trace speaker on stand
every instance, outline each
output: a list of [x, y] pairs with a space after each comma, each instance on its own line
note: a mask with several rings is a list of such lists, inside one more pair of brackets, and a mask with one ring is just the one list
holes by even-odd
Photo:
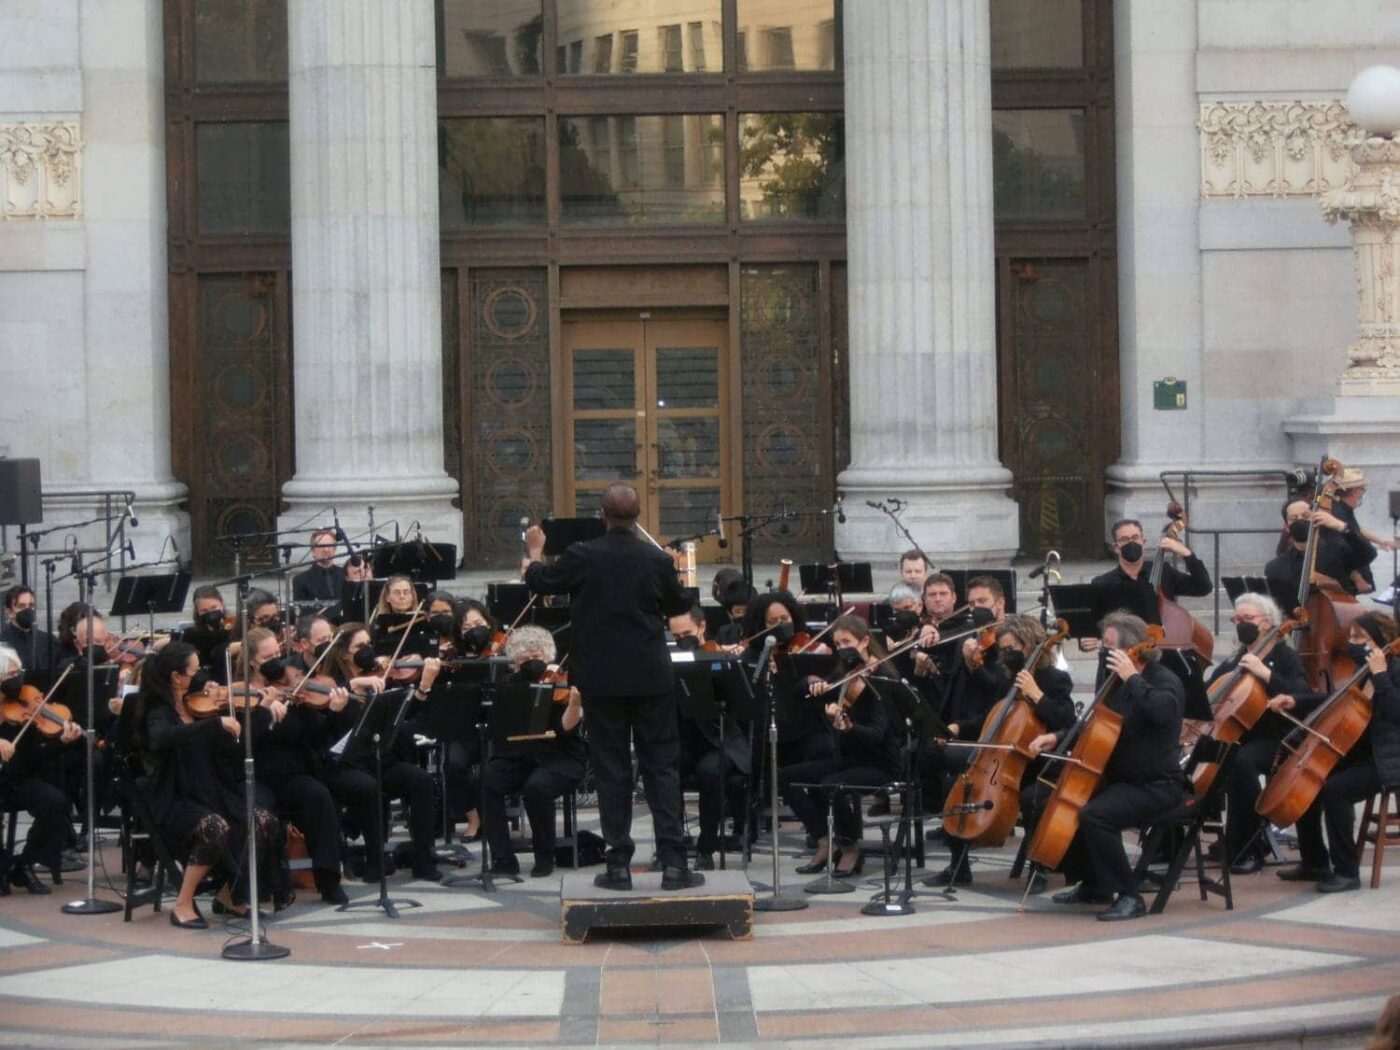
[[21, 581], [25, 586], [29, 585], [28, 563], [26, 547], [27, 539], [27, 525], [43, 522], [40, 460], [36, 458], [18, 459], [0, 458], [0, 526], [20, 525], [19, 552], [21, 571]]

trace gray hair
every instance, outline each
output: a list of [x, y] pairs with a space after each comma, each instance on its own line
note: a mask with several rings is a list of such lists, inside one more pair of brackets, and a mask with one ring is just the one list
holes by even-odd
[[[1125, 651], [1145, 641], [1148, 633], [1148, 625], [1142, 618], [1125, 610], [1120, 609], [1107, 614], [1101, 622], [1101, 634], [1106, 632], [1108, 628], [1114, 628], [1118, 638], [1118, 648]], [[1143, 659], [1150, 662], [1159, 658], [1160, 652], [1154, 649], [1143, 654]]]
[[506, 642], [505, 655], [513, 666], [518, 666], [532, 656], [544, 659], [547, 663], [554, 662], [557, 652], [553, 636], [547, 629], [531, 624], [514, 628]]
[[1256, 592], [1244, 592], [1233, 602], [1236, 612], [1245, 606], [1252, 606], [1256, 612], [1267, 617], [1271, 624], [1276, 626], [1282, 623], [1283, 615], [1280, 608], [1272, 597]]
[[7, 676], [22, 668], [22, 660], [17, 650], [13, 647], [7, 644], [0, 643], [0, 676]]
[[892, 605], [898, 602], [905, 601], [920, 604], [922, 600], [919, 591], [902, 582], [894, 585], [889, 592], [887, 600]]

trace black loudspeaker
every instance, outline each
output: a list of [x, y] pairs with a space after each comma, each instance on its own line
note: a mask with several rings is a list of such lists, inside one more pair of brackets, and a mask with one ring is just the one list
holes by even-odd
[[25, 525], [43, 522], [40, 465], [39, 459], [0, 459], [0, 525]]
[[1393, 519], [1400, 519], [1400, 490], [1389, 491], [1389, 497], [1390, 517]]

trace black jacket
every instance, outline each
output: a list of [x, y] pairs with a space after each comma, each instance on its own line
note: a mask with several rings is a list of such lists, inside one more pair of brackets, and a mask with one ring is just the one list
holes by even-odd
[[[1294, 547], [1267, 562], [1264, 573], [1269, 592], [1284, 610], [1295, 606], [1300, 588], [1303, 557], [1304, 552]], [[1316, 557], [1315, 571], [1336, 580], [1348, 593], [1355, 593], [1355, 585], [1350, 576], [1351, 568], [1346, 542], [1333, 530], [1320, 530], [1321, 538]]]
[[1156, 662], [1148, 662], [1141, 673], [1121, 685], [1106, 702], [1110, 708], [1123, 716], [1122, 732], [1105, 771], [1105, 783], [1120, 782], [1142, 784], [1165, 780], [1182, 781], [1180, 761], [1180, 736], [1185, 699], [1183, 686], [1176, 675]]
[[[1145, 559], [1136, 580], [1129, 576], [1119, 566], [1092, 579], [1091, 584], [1095, 590], [1095, 615], [1100, 619], [1109, 613], [1121, 609], [1139, 616], [1149, 624], [1161, 624], [1157, 596], [1151, 584], [1153, 564], [1152, 559]], [[1203, 562], [1194, 555], [1185, 559], [1186, 574], [1169, 564], [1163, 567], [1162, 588], [1168, 598], [1209, 595], [1213, 589], [1212, 580]]]
[[1369, 729], [1372, 756], [1382, 784], [1386, 786], [1400, 785], [1400, 659], [1390, 658], [1386, 674], [1374, 676], [1373, 714]]
[[[867, 680], [865, 689], [846, 711], [852, 725], [849, 730], [835, 733], [837, 763], [840, 768], [875, 767], [891, 777], [897, 776], [899, 768], [899, 742], [890, 713], [889, 702], [874, 684]], [[821, 698], [825, 702], [835, 702], [837, 698], [830, 694]]]
[[669, 556], [642, 540], [633, 529], [612, 529], [599, 539], [571, 545], [554, 564], [532, 563], [526, 570], [525, 581], [532, 591], [543, 594], [569, 594], [573, 638], [571, 676], [584, 697], [655, 696], [673, 691], [673, 673], [665, 638], [663, 617], [680, 614], [690, 608]]
[[[1284, 694], [1293, 696], [1303, 710], [1310, 709], [1309, 702], [1315, 695], [1307, 682], [1304, 669], [1295, 651], [1285, 641], [1279, 640], [1262, 660], [1271, 671], [1271, 677], [1263, 686], [1269, 699]], [[1293, 728], [1291, 723], [1272, 711], [1268, 711], [1245, 736], [1245, 740], [1262, 739], [1281, 740]], [[1241, 650], [1238, 648], [1214, 668], [1206, 683], [1208, 688], [1234, 671], [1238, 664]], [[1300, 717], [1295, 709], [1294, 717]]]
[[293, 599], [298, 602], [324, 602], [328, 604], [340, 602], [344, 574], [342, 569], [335, 565], [325, 568], [315, 565], [293, 577]]
[[15, 648], [26, 671], [43, 672], [50, 670], [56, 662], [58, 645], [56, 639], [37, 626], [29, 631], [22, 631], [12, 622], [7, 622], [0, 630], [0, 641]]

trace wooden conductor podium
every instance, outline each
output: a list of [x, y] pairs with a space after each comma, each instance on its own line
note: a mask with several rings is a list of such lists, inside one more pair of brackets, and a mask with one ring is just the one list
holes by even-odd
[[634, 889], [624, 892], [596, 888], [591, 871], [564, 875], [561, 887], [561, 930], [564, 943], [583, 943], [591, 931], [609, 929], [722, 927], [735, 939], [751, 939], [754, 896], [748, 878], [741, 870], [705, 871], [706, 883], [702, 886], [673, 891], [660, 890], [661, 873], [633, 874]]

